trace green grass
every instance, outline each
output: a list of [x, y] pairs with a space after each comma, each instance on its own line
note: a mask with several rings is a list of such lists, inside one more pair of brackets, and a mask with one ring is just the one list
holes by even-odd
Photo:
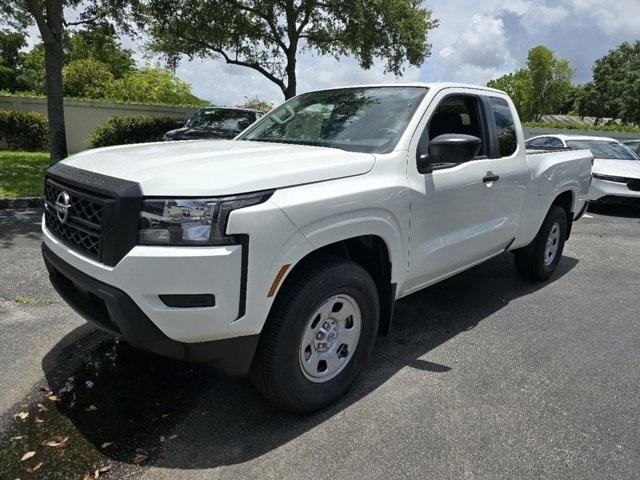
[[40, 152], [24, 152], [0, 151], [0, 197], [16, 197], [39, 196], [43, 196], [43, 172], [50, 164], [50, 158], [48, 153]]

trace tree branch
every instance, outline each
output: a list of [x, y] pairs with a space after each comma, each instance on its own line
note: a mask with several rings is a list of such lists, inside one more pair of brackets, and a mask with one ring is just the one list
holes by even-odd
[[247, 67], [253, 69], [257, 71], [274, 83], [276, 83], [283, 92], [287, 89], [282, 79], [279, 78], [255, 62], [247, 62], [236, 59], [232, 59], [223, 49], [210, 46], [211, 50], [221, 55], [225, 59], [226, 63], [241, 66]]
[[226, 3], [234, 7], [247, 12], [252, 13], [265, 21], [272, 33], [273, 37], [270, 37], [272, 41], [273, 41], [285, 52], [287, 51], [287, 47], [285, 43], [279, 38], [279, 33], [277, 30], [277, 26], [274, 22], [273, 17], [268, 15], [261, 11], [255, 8], [247, 6], [243, 4], [233, 0], [222, 0]]
[[53, 34], [49, 27], [46, 19], [41, 7], [36, 0], [26, 0], [25, 3], [26, 8], [31, 14], [34, 18], [39, 29], [40, 33], [45, 41], [52, 41], [54, 38]]

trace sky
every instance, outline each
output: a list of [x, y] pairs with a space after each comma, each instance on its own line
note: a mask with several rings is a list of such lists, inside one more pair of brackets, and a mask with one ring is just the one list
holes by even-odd
[[[569, 59], [576, 70], [574, 81], [582, 83], [590, 80], [593, 62], [624, 41], [640, 40], [640, 0], [428, 0], [423, 3], [440, 22], [440, 26], [429, 34], [429, 41], [432, 45], [432, 54], [421, 67], [406, 68], [402, 77], [384, 73], [381, 62], [365, 72], [353, 58], [335, 59], [304, 52], [298, 58], [298, 93], [334, 86], [387, 81], [449, 81], [481, 84], [524, 65], [527, 53], [531, 47], [541, 44], [548, 45], [559, 57]], [[276, 104], [284, 100], [280, 90], [260, 74], [244, 67], [226, 65], [223, 60], [203, 59], [181, 62], [176, 73], [181, 78], [192, 84], [194, 94], [217, 105], [238, 105], [248, 98], [259, 97]], [[123, 39], [123, 43], [130, 49], [140, 44]], [[142, 60], [142, 52], [135, 55]]]

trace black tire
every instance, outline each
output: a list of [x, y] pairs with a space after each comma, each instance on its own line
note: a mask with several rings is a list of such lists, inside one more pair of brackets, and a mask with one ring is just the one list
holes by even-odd
[[[250, 372], [250, 377], [255, 387], [269, 400], [281, 409], [299, 413], [315, 411], [328, 405], [344, 394], [364, 367], [372, 350], [378, 330], [379, 318], [379, 299], [375, 283], [366, 270], [354, 263], [337, 256], [324, 256], [295, 270], [286, 281], [276, 299], [263, 329]], [[300, 361], [300, 347], [310, 316], [329, 299], [338, 294], [347, 295], [356, 301], [361, 313], [360, 333], [357, 345], [348, 362], [336, 376], [322, 383], [311, 382], [304, 374]]]
[[[514, 257], [516, 270], [523, 276], [528, 279], [538, 281], [543, 281], [549, 279], [555, 270], [561, 258], [565, 242], [567, 230], [567, 215], [565, 209], [554, 204], [549, 211], [537, 235], [531, 245], [514, 252]], [[557, 249], [553, 258], [550, 262], [545, 261], [547, 256], [547, 241], [552, 230], [556, 224], [559, 228], [559, 235], [557, 239]]]

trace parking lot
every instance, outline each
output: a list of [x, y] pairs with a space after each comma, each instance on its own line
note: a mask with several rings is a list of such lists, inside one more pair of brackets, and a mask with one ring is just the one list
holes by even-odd
[[[185, 364], [137, 352], [90, 327], [61, 302], [49, 284], [39, 252], [39, 214], [34, 211], [0, 211], [0, 392], [0, 478], [79, 478], [104, 466], [100, 478], [188, 479], [203, 478], [341, 478], [523, 479], [528, 478], [639, 478], [640, 467], [640, 213], [626, 208], [596, 209], [575, 225], [556, 274], [547, 284], [529, 284], [516, 274], [509, 253], [398, 302], [391, 335], [379, 338], [370, 365], [347, 396], [323, 412], [301, 417], [282, 413], [263, 400], [246, 380], [224, 378], [207, 366]], [[36, 454], [21, 461], [27, 451]]]

